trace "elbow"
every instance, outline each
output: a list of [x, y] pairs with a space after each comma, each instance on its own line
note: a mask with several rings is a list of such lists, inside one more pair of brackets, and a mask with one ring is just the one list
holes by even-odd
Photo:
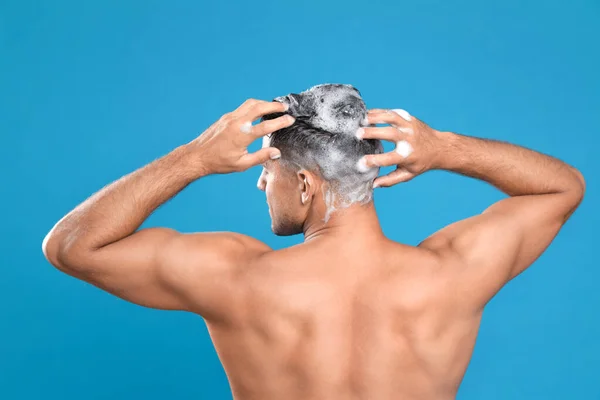
[[59, 253], [60, 253], [58, 249], [59, 245], [57, 242], [57, 238], [53, 237], [53, 232], [52, 230], [43, 238], [41, 248], [42, 246], [42, 251], [44, 256], [48, 261], [51, 265], [58, 267], [59, 261]]
[[42, 242], [42, 251], [46, 259], [52, 266], [61, 271], [65, 272], [69, 271], [67, 265], [64, 261], [64, 253], [61, 249], [61, 245], [56, 237], [53, 237], [52, 232], [49, 232], [44, 238]]
[[572, 167], [571, 168], [575, 178], [572, 191], [576, 197], [577, 203], [577, 207], [581, 202], [585, 194], [586, 188], [586, 183], [583, 174], [578, 170]]
[[50, 231], [44, 238], [42, 242], [42, 251], [44, 256], [49, 263], [60, 271], [70, 274], [72, 274], [77, 268], [72, 267], [74, 263], [68, 261], [72, 258], [67, 250], [63, 240], [55, 235]]
[[56, 223], [50, 230], [43, 239], [41, 246], [43, 254], [50, 264], [57, 268], [62, 270], [64, 269], [62, 259], [65, 240], [65, 231], [62, 227], [60, 229], [61, 223], [66, 218], [64, 217]]
[[569, 210], [565, 216], [565, 221], [570, 218], [579, 206], [583, 200], [585, 194], [586, 188], [586, 183], [582, 173], [578, 170], [572, 167], [572, 171], [575, 177], [572, 189], [567, 192], [572, 194], [571, 199], [571, 206]]
[[577, 177], [578, 182], [581, 194], [581, 199], [584, 196], [586, 188], [586, 183], [583, 175], [579, 170], [575, 169], [574, 168], [574, 172]]

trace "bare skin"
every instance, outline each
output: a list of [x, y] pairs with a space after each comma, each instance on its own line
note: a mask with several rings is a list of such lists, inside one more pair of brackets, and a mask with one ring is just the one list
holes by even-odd
[[[405, 182], [429, 170], [442, 169], [484, 180], [511, 196], [492, 205], [481, 214], [453, 224], [431, 235], [416, 247], [397, 243], [383, 236], [373, 202], [337, 212], [324, 224], [325, 207], [320, 177], [307, 170], [289, 171], [269, 157], [279, 151], [269, 147], [248, 155], [246, 148], [252, 141], [294, 122], [283, 117], [254, 126], [249, 134], [242, 126], [265, 114], [285, 111], [282, 104], [251, 100], [219, 120], [198, 138], [102, 189], [61, 219], [44, 239], [42, 247], [47, 259], [58, 269], [131, 302], [153, 308], [191, 311], [203, 317], [227, 374], [235, 399], [454, 399], [470, 359], [485, 305], [504, 285], [532, 264], [545, 250], [584, 197], [585, 183], [578, 170], [552, 157], [509, 144], [434, 130], [414, 117], [407, 120], [388, 110], [370, 110], [368, 122], [390, 124], [383, 128], [366, 128], [362, 137], [408, 142], [412, 151], [406, 158], [396, 152], [364, 157], [367, 166], [399, 165], [397, 171], [374, 182], [383, 187]], [[305, 242], [276, 252], [257, 239], [230, 232], [183, 234], [167, 228], [137, 229], [153, 211], [193, 181], [209, 174], [241, 171], [262, 163], [264, 168], [257, 186], [266, 192], [274, 233], [304, 233]]]

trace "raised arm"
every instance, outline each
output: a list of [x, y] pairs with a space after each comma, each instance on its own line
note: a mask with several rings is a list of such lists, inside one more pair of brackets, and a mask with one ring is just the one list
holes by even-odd
[[470, 300], [475, 307], [483, 307], [503, 285], [526, 269], [543, 253], [581, 202], [585, 191], [584, 178], [578, 170], [555, 158], [522, 147], [499, 141], [475, 138], [453, 133], [436, 131], [414, 117], [407, 121], [395, 113], [373, 113], [370, 119], [393, 124], [403, 131], [396, 129], [398, 142], [405, 141], [398, 148], [409, 149], [407, 157], [400, 156], [398, 170], [391, 176], [378, 178], [383, 186], [407, 180], [427, 170], [442, 169], [486, 181], [511, 196], [492, 205], [481, 214], [452, 224], [435, 233], [421, 243], [419, 247], [428, 248], [454, 261], [457, 265], [456, 283], [469, 289]]
[[471, 284], [476, 304], [485, 305], [502, 286], [529, 267], [548, 247], [583, 199], [585, 188], [584, 178], [578, 170], [555, 158], [518, 146], [498, 141], [481, 139], [450, 133], [441, 133], [442, 141], [445, 145], [435, 167], [483, 180], [493, 185], [510, 196], [491, 205], [482, 214], [454, 223], [431, 236], [431, 243], [440, 241], [459, 257], [464, 266], [462, 270], [464, 281]]
[[236, 269], [242, 267], [247, 260], [269, 250], [267, 246], [247, 236], [228, 232], [182, 234], [167, 228], [138, 229], [152, 212], [195, 180], [207, 175], [242, 171], [279, 155], [279, 150], [272, 148], [265, 148], [250, 154], [247, 150], [248, 145], [258, 138], [293, 123], [288, 117], [282, 117], [252, 126], [252, 122], [266, 114], [285, 111], [286, 106], [280, 103], [259, 101], [250, 99], [233, 112], [226, 114], [197, 138], [162, 157], [108, 185], [83, 202], [59, 221], [43, 240], [42, 249], [49, 262], [62, 271], [134, 303], [155, 308], [189, 310], [207, 316], [219, 314], [225, 305], [224, 296], [232, 292], [232, 284]]

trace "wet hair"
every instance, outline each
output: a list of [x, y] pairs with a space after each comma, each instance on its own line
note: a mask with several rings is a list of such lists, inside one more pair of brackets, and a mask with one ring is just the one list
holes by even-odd
[[[319, 174], [329, 185], [323, 190], [328, 211], [325, 220], [336, 208], [343, 208], [355, 203], [365, 204], [372, 199], [372, 184], [378, 173], [379, 168], [362, 169], [358, 168], [358, 162], [364, 155], [383, 153], [383, 146], [379, 140], [370, 139], [360, 140], [355, 135], [355, 131], [361, 124], [366, 114], [366, 108], [359, 95], [343, 96], [349, 88], [357, 94], [357, 90], [348, 85], [335, 85], [328, 91], [326, 85], [318, 85], [299, 95], [287, 95], [295, 96], [296, 108], [293, 103], [287, 113], [297, 118], [294, 124], [264, 137], [265, 144], [279, 149], [281, 153], [280, 162], [290, 170], [297, 171], [302, 168]], [[328, 103], [320, 101], [323, 96], [330, 94], [336, 97], [336, 102], [328, 101], [331, 109], [325, 110], [310, 106], [311, 102], [319, 104]], [[347, 128], [331, 132], [315, 125]], [[284, 114], [277, 113], [264, 116], [263, 120], [274, 119]], [[307, 99], [301, 96], [307, 93], [312, 95]], [[314, 88], [320, 89], [316, 97]], [[339, 110], [341, 114], [334, 115]]]

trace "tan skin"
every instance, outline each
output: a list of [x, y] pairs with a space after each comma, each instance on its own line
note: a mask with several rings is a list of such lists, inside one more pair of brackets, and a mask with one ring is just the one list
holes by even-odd
[[[454, 399], [470, 359], [485, 304], [509, 281], [531, 265], [547, 247], [584, 197], [585, 184], [581, 173], [559, 160], [513, 145], [437, 131], [412, 116], [410, 122], [387, 110], [370, 110], [369, 124], [383, 123], [388, 127], [366, 129], [362, 137], [409, 142], [414, 151], [405, 158], [394, 152], [364, 158], [367, 165], [398, 165], [397, 171], [374, 182], [381, 187], [399, 184], [431, 169], [444, 169], [485, 180], [509, 195], [480, 214], [441, 229], [415, 247], [394, 242], [383, 235], [373, 203], [336, 212], [327, 223], [322, 222], [325, 211], [320, 177], [308, 170], [291, 171], [269, 157], [279, 151], [270, 147], [248, 155], [247, 146], [254, 140], [292, 123], [284, 117], [254, 125], [250, 133], [242, 133], [242, 126], [267, 114], [286, 110], [282, 104], [250, 100], [224, 116], [198, 138], [97, 192], [60, 220], [43, 240], [44, 255], [60, 270], [134, 303], [153, 308], [191, 311], [203, 317], [228, 376], [234, 399]], [[260, 163], [265, 167], [257, 186], [265, 191], [275, 233], [304, 233], [304, 243], [278, 251], [251, 237], [231, 232], [183, 234], [167, 228], [137, 229], [154, 210], [193, 181], [209, 174], [242, 171]]]

